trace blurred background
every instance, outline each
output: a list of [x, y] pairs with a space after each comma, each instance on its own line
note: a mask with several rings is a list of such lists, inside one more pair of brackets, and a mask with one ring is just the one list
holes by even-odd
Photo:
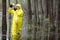
[[0, 0], [0, 40], [11, 40], [11, 24], [12, 18], [13, 16], [9, 14], [8, 14], [7, 10], [10, 4], [12, 3], [17, 4], [17, 3], [21, 4], [24, 11], [23, 21], [22, 30], [21, 36], [22, 40], [60, 40], [60, 0]]

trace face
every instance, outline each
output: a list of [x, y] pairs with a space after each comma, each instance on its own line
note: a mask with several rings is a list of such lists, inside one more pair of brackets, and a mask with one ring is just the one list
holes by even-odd
[[17, 6], [17, 9], [19, 9], [21, 8]]

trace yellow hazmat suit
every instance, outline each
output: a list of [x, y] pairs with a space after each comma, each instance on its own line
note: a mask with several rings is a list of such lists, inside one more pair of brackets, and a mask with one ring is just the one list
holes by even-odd
[[22, 23], [23, 12], [22, 8], [20, 4], [17, 4], [15, 5], [19, 8], [15, 11], [14, 12], [13, 8], [9, 7], [8, 10], [9, 13], [12, 14], [13, 14], [12, 27], [11, 33], [12, 37], [12, 40], [21, 40], [21, 35]]

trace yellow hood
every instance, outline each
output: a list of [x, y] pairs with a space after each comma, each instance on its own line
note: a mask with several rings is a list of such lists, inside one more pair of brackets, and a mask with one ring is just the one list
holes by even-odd
[[16, 4], [16, 5], [19, 9], [23, 9], [22, 8], [21, 4]]

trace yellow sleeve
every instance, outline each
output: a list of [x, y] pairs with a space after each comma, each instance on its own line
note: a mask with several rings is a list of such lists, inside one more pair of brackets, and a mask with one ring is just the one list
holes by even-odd
[[16, 14], [19, 16], [23, 16], [24, 14], [23, 10], [21, 10]]
[[13, 9], [9, 7], [8, 9], [8, 13], [11, 14], [13, 14], [14, 10]]

